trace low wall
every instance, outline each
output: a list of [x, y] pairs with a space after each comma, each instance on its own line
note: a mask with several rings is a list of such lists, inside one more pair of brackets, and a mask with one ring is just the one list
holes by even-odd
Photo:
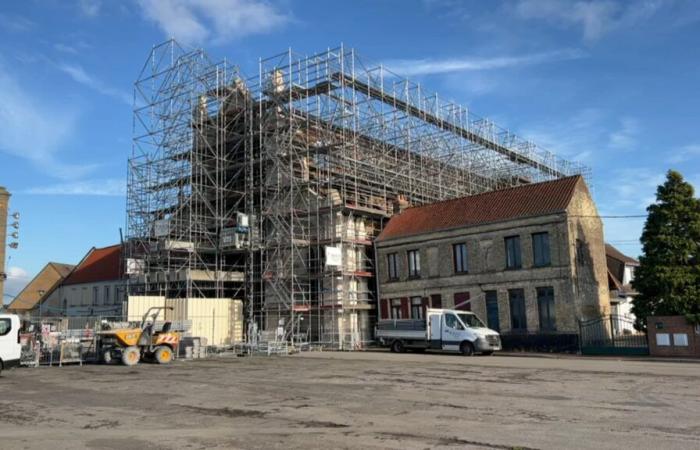
[[692, 357], [700, 357], [700, 326], [696, 326], [689, 324], [684, 316], [651, 316], [647, 318], [647, 325], [650, 355], [655, 356]]

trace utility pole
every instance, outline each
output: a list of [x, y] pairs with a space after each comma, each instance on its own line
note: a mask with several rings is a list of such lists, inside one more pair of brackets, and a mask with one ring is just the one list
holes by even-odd
[[6, 241], [7, 231], [7, 222], [8, 210], [10, 194], [4, 187], [0, 186], [0, 297], [4, 303], [4, 286], [7, 276], [5, 270], [6, 251], [7, 245]]

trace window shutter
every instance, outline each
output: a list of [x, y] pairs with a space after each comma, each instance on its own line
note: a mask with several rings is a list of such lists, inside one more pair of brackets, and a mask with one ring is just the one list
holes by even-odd
[[389, 317], [389, 300], [385, 298], [380, 300], [380, 310], [381, 308], [380, 315], [380, 320], [383, 319], [388, 319]]
[[410, 317], [410, 308], [409, 299], [408, 297], [405, 297], [401, 298], [401, 310], [402, 312], [401, 317], [405, 319]]
[[422, 301], [423, 315], [424, 318], [427, 318], [427, 310], [430, 306], [430, 301], [428, 297], [423, 297]]

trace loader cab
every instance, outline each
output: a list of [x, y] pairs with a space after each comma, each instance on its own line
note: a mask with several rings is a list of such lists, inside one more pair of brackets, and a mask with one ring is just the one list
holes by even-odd
[[19, 366], [21, 354], [20, 333], [21, 324], [18, 316], [13, 314], [0, 314], [0, 372], [14, 367]]

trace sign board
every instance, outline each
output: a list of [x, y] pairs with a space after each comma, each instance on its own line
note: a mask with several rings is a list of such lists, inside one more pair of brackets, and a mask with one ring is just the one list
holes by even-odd
[[341, 248], [337, 247], [329, 246], [325, 246], [325, 257], [326, 267], [340, 267], [342, 264], [342, 255]]
[[126, 273], [129, 275], [136, 274], [140, 274], [144, 273], [145, 265], [145, 261], [142, 259], [127, 258], [126, 263]]

